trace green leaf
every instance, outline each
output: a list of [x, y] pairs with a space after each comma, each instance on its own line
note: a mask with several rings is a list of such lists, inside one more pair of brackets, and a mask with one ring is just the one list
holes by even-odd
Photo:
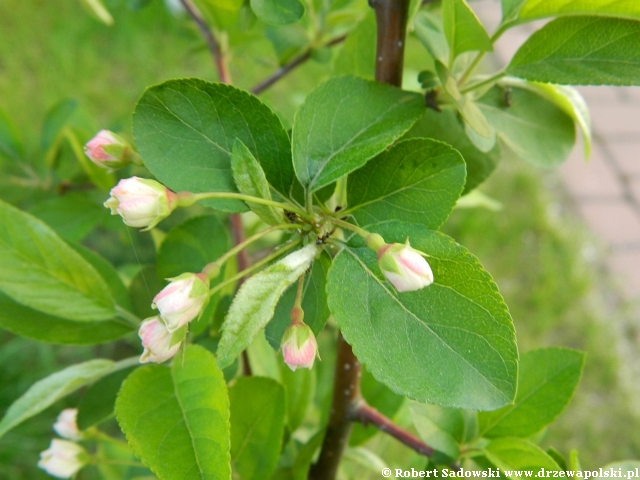
[[[404, 402], [404, 398], [391, 390], [385, 385], [377, 381], [366, 368], [363, 368], [361, 374], [361, 381], [360, 386], [362, 395], [367, 404], [371, 406], [388, 418], [393, 418]], [[361, 445], [380, 431], [377, 427], [370, 425], [365, 426], [355, 422], [349, 441], [349, 445], [354, 446]]]
[[70, 242], [77, 242], [81, 240], [101, 221], [108, 217], [107, 210], [100, 204], [94, 201], [87, 194], [72, 192], [61, 196], [51, 197], [44, 201], [34, 204], [29, 213], [48, 224], [59, 236]]
[[332, 71], [333, 75], [351, 75], [374, 80], [376, 40], [376, 23], [374, 11], [370, 9], [365, 16], [349, 33], [339, 52], [334, 61]]
[[509, 74], [532, 81], [574, 85], [640, 85], [640, 21], [601, 17], [567, 17], [554, 20], [533, 34], [518, 50], [507, 68]]
[[457, 460], [460, 454], [459, 444], [463, 434], [465, 426], [465, 419], [461, 410], [449, 409], [435, 405], [424, 404], [413, 402], [410, 405], [411, 416], [417, 431], [420, 436], [425, 442], [439, 453], [441, 458], [435, 458], [436, 463], [447, 463]]
[[0, 437], [22, 422], [34, 416], [65, 396], [113, 371], [116, 364], [112, 360], [96, 359], [68, 367], [34, 383], [22, 396], [12, 403], [0, 422]]
[[41, 138], [41, 147], [47, 161], [47, 165], [51, 166], [58, 146], [62, 137], [62, 133], [64, 128], [77, 109], [78, 105], [78, 101], [71, 99], [64, 99], [54, 105], [47, 113], [43, 122]]
[[450, 73], [442, 63], [436, 61], [436, 70], [444, 90], [448, 94], [456, 108], [469, 126], [478, 134], [486, 139], [490, 139], [495, 135], [495, 131], [489, 123], [478, 106], [469, 95], [463, 95], [458, 88], [456, 79]]
[[463, 195], [475, 188], [490, 176], [495, 169], [501, 156], [498, 144], [489, 152], [482, 152], [468, 139], [463, 126], [453, 109], [444, 109], [441, 113], [433, 110], [427, 110], [426, 115], [414, 125], [405, 138], [420, 137], [433, 138], [449, 144], [461, 153], [466, 163], [466, 181]]
[[[313, 264], [310, 274], [305, 277], [305, 283], [303, 292], [302, 307], [304, 311], [304, 321], [316, 335], [323, 329], [330, 314], [326, 301], [325, 287], [327, 274], [331, 265], [331, 258], [327, 253], [323, 253]], [[287, 289], [278, 302], [273, 316], [265, 330], [265, 336], [274, 350], [279, 350], [282, 337], [285, 330], [291, 321], [290, 316], [295, 300], [297, 289], [292, 287]]]
[[132, 326], [114, 321], [88, 322], [78, 322], [49, 315], [22, 305], [14, 301], [0, 291], [0, 327], [18, 335], [39, 341], [58, 344], [79, 345], [88, 345], [104, 343], [123, 337], [132, 331]]
[[[209, 263], [217, 259], [230, 249], [230, 240], [227, 230], [218, 217], [212, 215], [207, 215], [188, 219], [170, 230], [161, 245], [157, 260], [157, 276], [164, 279], [175, 277], [186, 272], [198, 273]], [[212, 281], [211, 286], [215, 285], [222, 280], [223, 274]]]
[[502, 15], [503, 23], [507, 23], [516, 19], [522, 6], [527, 0], [501, 0], [502, 11]]
[[103, 257], [82, 245], [74, 244], [69, 245], [88, 262], [92, 265], [109, 287], [110, 292], [117, 305], [130, 311], [132, 310], [129, 295], [127, 289], [123, 283], [118, 273], [112, 265]]
[[[525, 0], [523, 5], [519, 13], [519, 20], [524, 20], [528, 21], [551, 16], [566, 15], [594, 15], [603, 16], [624, 17], [636, 19], [640, 18], [640, 4], [632, 0], [608, 0], [604, 1], [582, 0], [556, 0], [552, 1], [544, 0]], [[523, 0], [518, 0], [522, 3]]]
[[200, 346], [190, 345], [185, 348], [183, 359], [178, 358], [173, 364], [171, 369], [157, 365], [140, 367], [124, 381], [116, 402], [116, 418], [135, 454], [162, 480], [200, 480], [229, 479], [231, 475], [230, 464], [229, 401], [225, 381], [213, 355]]
[[547, 99], [563, 110], [566, 114], [570, 116], [574, 122], [579, 128], [582, 134], [585, 159], [590, 156], [592, 140], [591, 123], [590, 113], [586, 102], [580, 93], [574, 88], [567, 86], [525, 81], [519, 79], [507, 77], [500, 82], [505, 85], [512, 85], [521, 88], [528, 89]]
[[[133, 119], [133, 129], [138, 147], [146, 165], [160, 181], [175, 191], [206, 192], [236, 192], [230, 161], [232, 145], [235, 138], [240, 139], [260, 163], [272, 188], [284, 197], [290, 196], [295, 181], [291, 157], [289, 138], [277, 116], [254, 96], [228, 85], [210, 83], [196, 79], [168, 81], [148, 89], [137, 104]], [[206, 200], [202, 203], [225, 211], [240, 212], [248, 210], [241, 200]]]
[[416, 16], [414, 25], [416, 34], [418, 38], [433, 58], [445, 64], [449, 61], [450, 53], [449, 47], [445, 36], [440, 18], [430, 12], [424, 11], [420, 11]]
[[288, 430], [293, 433], [299, 426], [303, 424], [307, 411], [312, 403], [315, 392], [316, 375], [314, 370], [310, 369], [298, 369], [294, 372], [282, 361], [280, 361], [280, 372], [281, 380], [285, 390], [287, 411], [286, 413]]
[[433, 284], [418, 291], [399, 293], [381, 276], [374, 252], [365, 247], [360, 239], [354, 239], [336, 257], [329, 274], [327, 289], [329, 306], [344, 336], [358, 358], [376, 378], [398, 393], [419, 401], [455, 407], [489, 410], [511, 403], [515, 393], [518, 357], [513, 324], [505, 304], [490, 276], [469, 252], [444, 235], [428, 230], [422, 226], [396, 222], [368, 227], [368, 229], [381, 234], [387, 242], [403, 242], [408, 238], [414, 248], [426, 253], [435, 279]]
[[143, 319], [148, 317], [157, 315], [157, 311], [152, 309], [151, 306], [154, 296], [165, 286], [165, 283], [160, 281], [155, 265], [143, 266], [133, 279], [129, 287], [129, 296], [133, 311], [138, 317]]
[[105, 376], [89, 387], [82, 397], [78, 405], [77, 423], [80, 430], [85, 430], [110, 418], [114, 415], [114, 409], [117, 395], [123, 382], [138, 365], [116, 371]]
[[530, 351], [521, 356], [517, 394], [514, 404], [492, 412], [484, 412], [479, 415], [481, 435], [491, 438], [506, 436], [523, 437], [531, 436], [552, 422], [565, 408], [573, 395], [579, 381], [584, 363], [584, 353], [573, 350], [558, 348], [547, 348]]
[[23, 145], [16, 127], [11, 119], [4, 111], [0, 109], [0, 154], [10, 159], [19, 160], [24, 156], [24, 152]]
[[311, 244], [293, 253], [249, 278], [241, 286], [232, 303], [222, 328], [222, 335], [217, 352], [218, 363], [223, 368], [229, 365], [251, 341], [257, 332], [265, 326], [272, 317], [277, 303], [282, 293], [306, 271], [313, 261], [317, 250], [316, 246]]
[[114, 304], [107, 286], [95, 269], [42, 222], [27, 214], [3, 202], [0, 202], [0, 228], [3, 233], [0, 239], [0, 289], [15, 300], [25, 305], [52, 315], [83, 322], [112, 319], [115, 315]]
[[516, 479], [524, 476], [522, 470], [532, 470], [534, 478], [539, 470], [543, 468], [546, 470], [555, 471], [560, 469], [556, 462], [549, 455], [536, 445], [525, 439], [505, 437], [494, 440], [486, 446], [483, 451], [486, 456], [494, 465], [500, 469], [504, 476], [514, 479]]
[[309, 47], [310, 41], [308, 34], [304, 27], [299, 23], [283, 27], [267, 26], [264, 32], [265, 37], [270, 41], [278, 60], [278, 64], [282, 66], [292, 59], [295, 56]]
[[297, 0], [250, 0], [251, 8], [260, 19], [269, 24], [278, 25], [284, 25], [296, 22], [303, 16], [305, 10], [302, 4]]
[[[272, 200], [267, 180], [261, 166], [248, 149], [240, 140], [236, 139], [232, 147], [231, 164], [234, 179], [239, 192], [243, 194], [268, 200]], [[274, 208], [270, 206], [246, 202], [250, 209], [269, 225], [277, 225], [283, 223], [283, 215]]]
[[462, 53], [469, 51], [478, 51], [489, 52], [493, 50], [493, 46], [491, 41], [484, 28], [472, 10], [467, 4], [465, 0], [443, 0], [442, 5], [442, 20], [445, 34], [450, 50], [450, 56], [449, 65], [452, 66], [455, 58]]
[[431, 229], [438, 229], [448, 217], [464, 187], [466, 174], [465, 163], [460, 153], [448, 145], [431, 139], [416, 138], [399, 142], [369, 162], [365, 166], [349, 175], [347, 185], [348, 210], [344, 214], [352, 214], [360, 226], [394, 220], [420, 223]]
[[194, 0], [197, 6], [203, 13], [208, 22], [222, 30], [225, 30], [231, 27], [235, 27], [238, 20], [240, 10], [243, 5], [243, 0]]
[[407, 131], [424, 112], [424, 101], [421, 95], [403, 91], [394, 87], [349, 76], [331, 78], [311, 92], [295, 116], [292, 137], [293, 162], [296, 173], [302, 184], [310, 191], [315, 191], [358, 168], [385, 149], [390, 144]]
[[[628, 472], [632, 472], [632, 474], [635, 474], [635, 478], [639, 478], [637, 473], [640, 468], [640, 461], [638, 460], [629, 459], [610, 463], [602, 467], [604, 471], [611, 469], [618, 472], [618, 468], [622, 470], [623, 474], [627, 474]], [[630, 478], [634, 478], [628, 475], [626, 475]]]
[[504, 90], [499, 87], [494, 87], [479, 100], [480, 109], [498, 133], [499, 138], [520, 158], [540, 167], [555, 167], [567, 159], [573, 148], [575, 141], [575, 128], [571, 117], [555, 104], [548, 100], [528, 90], [519, 88], [512, 88], [510, 107], [504, 103]]
[[284, 431], [285, 409], [285, 392], [281, 385], [271, 379], [258, 377], [245, 377], [237, 380], [229, 390], [231, 433], [231, 459], [234, 472], [244, 480], [259, 480], [270, 478], [275, 469], [280, 453]]
[[106, 8], [101, 0], [79, 0], [83, 6], [93, 17], [107, 25], [111, 26], [114, 22], [113, 18], [110, 13]]

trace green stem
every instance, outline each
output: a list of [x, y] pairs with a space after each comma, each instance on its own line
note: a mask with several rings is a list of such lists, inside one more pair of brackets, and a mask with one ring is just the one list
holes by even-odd
[[127, 446], [129, 445], [125, 442], [112, 437], [94, 427], [93, 427], [85, 432], [85, 439], [95, 440], [100, 441], [111, 443], [122, 446]]
[[145, 467], [144, 463], [132, 461], [109, 460], [107, 460], [101, 457], [98, 457], [98, 462], [103, 464], [112, 465], [130, 466], [135, 467]]
[[501, 78], [506, 75], [506, 71], [502, 70], [484, 80], [473, 84], [468, 87], [461, 90], [461, 93], [464, 94], [474, 90], [482, 87], [486, 85], [494, 83]]
[[211, 296], [228, 285], [246, 276], [276, 258], [280, 256], [285, 252], [293, 248], [301, 243], [302, 239], [298, 239], [285, 245], [281, 248], [271, 253], [271, 254], [230, 278], [213, 287], [210, 291]]
[[[472, 62], [467, 69], [463, 74], [457, 84], [462, 85], [465, 83], [484, 57], [487, 52], [478, 52], [478, 53]], [[492, 44], [496, 42], [501, 36], [509, 27], [508, 25], [501, 24], [491, 38]]]
[[120, 306], [116, 304], [115, 310], [118, 315], [128, 323], [126, 324], [136, 327], [140, 326], [141, 320], [139, 317]]
[[[215, 271], [219, 271], [226, 261], [237, 254], [251, 244], [271, 233], [278, 230], [295, 229], [301, 228], [300, 224], [280, 224], [268, 228], [257, 233], [234, 246], [233, 248], [224, 254], [215, 261], [207, 265], [202, 271], [206, 274], [208, 269]], [[213, 277], [217, 276], [217, 272]]]
[[291, 204], [283, 203], [233, 192], [210, 192], [208, 193], [190, 194], [181, 198], [182, 201], [181, 206], [187, 206], [201, 200], [210, 199], [236, 199], [251, 203], [271, 206], [294, 212], [306, 219], [306, 212]]
[[302, 307], [302, 300], [304, 284], [305, 274], [304, 274], [299, 277], [299, 279], [297, 289], [296, 296], [294, 304], [294, 308], [297, 307], [301, 309]]
[[361, 237], [366, 238], [371, 234], [363, 229], [355, 225], [337, 218], [331, 218], [330, 221], [336, 225], [354, 232]]

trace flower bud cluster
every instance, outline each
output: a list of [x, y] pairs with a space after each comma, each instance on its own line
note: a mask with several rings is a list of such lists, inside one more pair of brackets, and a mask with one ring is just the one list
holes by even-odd
[[159, 315], [145, 320], [140, 326], [139, 333], [144, 350], [140, 359], [141, 363], [153, 362], [161, 363], [176, 355], [182, 340], [175, 341], [174, 334], [178, 336], [178, 331], [200, 315], [209, 299], [209, 280], [205, 274], [185, 273], [177, 277], [170, 279], [170, 283], [155, 296], [152, 306], [159, 311]]
[[56, 422], [53, 426], [54, 430], [66, 440], [57, 439], [53, 439], [48, 449], [40, 453], [40, 459], [38, 463], [38, 467], [44, 470], [49, 474], [58, 478], [71, 478], [84, 466], [88, 463], [89, 456], [85, 449], [80, 445], [77, 442], [83, 439], [84, 435], [78, 428], [76, 418], [78, 413], [77, 409], [65, 409], [59, 415]]

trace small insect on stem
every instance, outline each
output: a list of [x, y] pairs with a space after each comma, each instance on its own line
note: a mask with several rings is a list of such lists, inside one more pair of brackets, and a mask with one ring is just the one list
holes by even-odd
[[336, 230], [334, 227], [334, 229], [330, 231], [325, 233], [320, 237], [317, 239], [316, 240], [316, 245], [321, 245], [325, 243], [329, 237], [331, 237], [335, 231]]
[[284, 213], [287, 219], [290, 223], [297, 223], [298, 221], [298, 215], [295, 213], [288, 210], [284, 210]]
[[425, 103], [426, 107], [435, 110], [435, 111], [440, 113], [441, 112], [441, 108], [439, 106], [437, 102], [437, 96], [438, 94], [436, 90], [429, 90], [425, 92]]
[[511, 107], [513, 98], [512, 97], [512, 89], [509, 87], [505, 87], [504, 90], [503, 102], [505, 107]]

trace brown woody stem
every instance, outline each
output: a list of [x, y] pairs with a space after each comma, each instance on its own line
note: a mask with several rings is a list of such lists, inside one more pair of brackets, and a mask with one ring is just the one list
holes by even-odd
[[231, 84], [231, 78], [227, 66], [225, 57], [220, 45], [213, 32], [206, 22], [201, 13], [191, 0], [180, 0], [188, 15], [193, 19], [205, 40], [212, 56], [218, 73], [219, 79], [222, 83]]
[[[258, 95], [278, 81], [283, 77], [302, 64], [311, 58], [312, 49], [310, 48], [281, 67], [264, 80], [256, 85], [251, 89], [251, 93]], [[346, 35], [342, 35], [331, 40], [324, 45], [324, 47], [330, 47], [338, 44], [342, 42], [346, 39]]]
[[369, 0], [369, 4], [375, 11], [377, 26], [376, 74], [376, 81], [400, 87], [402, 83], [406, 29], [409, 7], [409, 0]]
[[[361, 365], [340, 333], [338, 339], [338, 353], [335, 371], [334, 389], [330, 417], [319, 458], [316, 464], [311, 467], [309, 480], [335, 480], [339, 464], [350, 435], [352, 426], [351, 422], [355, 417], [356, 413], [363, 403], [360, 392]], [[375, 78], [379, 82], [401, 87], [402, 77], [406, 28], [410, 0], [370, 0], [370, 6], [375, 9], [377, 28], [376, 73]]]
[[395, 438], [402, 443], [418, 453], [429, 457], [433, 455], [434, 449], [394, 423], [375, 409], [368, 405], [363, 401], [353, 410], [353, 420], [361, 423], [365, 426], [370, 424], [375, 426], [380, 430]]
[[333, 396], [330, 416], [319, 459], [315, 465], [310, 469], [309, 480], [333, 480], [336, 476], [339, 464], [351, 432], [352, 424], [350, 420], [353, 416], [352, 408], [361, 401], [360, 386], [361, 366], [354, 355], [350, 346], [344, 339], [340, 333], [338, 337], [336, 368], [335, 372]]

